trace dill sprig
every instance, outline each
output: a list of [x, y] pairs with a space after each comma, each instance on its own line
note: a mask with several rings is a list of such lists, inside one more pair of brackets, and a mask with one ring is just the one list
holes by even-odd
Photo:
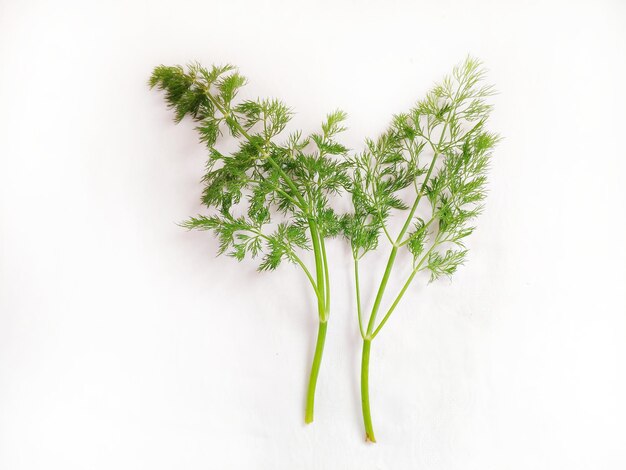
[[[329, 198], [341, 192], [349, 184], [347, 150], [335, 137], [344, 130], [345, 113], [339, 110], [329, 114], [318, 132], [304, 137], [300, 131], [281, 137], [292, 116], [292, 110], [277, 99], [236, 100], [238, 92], [247, 81], [232, 65], [205, 67], [193, 62], [186, 67], [161, 65], [155, 68], [148, 84], [163, 91], [177, 123], [189, 116], [195, 123], [200, 140], [208, 149], [208, 159], [203, 179], [202, 202], [209, 214], [192, 217], [182, 224], [185, 228], [211, 231], [219, 240], [218, 254], [226, 254], [242, 262], [246, 257], [259, 259], [258, 271], [273, 271], [285, 260], [298, 265], [304, 272], [317, 298], [319, 327], [317, 343], [307, 393], [305, 419], [308, 424], [313, 421], [315, 391], [325, 340], [327, 324], [330, 313], [330, 282], [325, 240], [341, 232], [340, 218], [330, 206]], [[220, 151], [217, 143], [225, 132], [237, 139], [238, 149], [231, 153]], [[303, 254], [313, 250], [314, 269], [310, 268]]]
[[[218, 252], [242, 261], [247, 258], [258, 259], [258, 271], [274, 271], [284, 260], [301, 267], [317, 299], [319, 327], [306, 401], [305, 422], [312, 422], [315, 392], [330, 311], [330, 282], [325, 240], [341, 233], [349, 240], [352, 253], [359, 329], [363, 340], [361, 372], [362, 407], [367, 440], [375, 441], [369, 402], [369, 363], [372, 340], [382, 331], [419, 271], [429, 271], [431, 282], [443, 276], [451, 277], [467, 258], [466, 238], [475, 230], [474, 221], [481, 212], [486, 194], [486, 176], [492, 151], [499, 138], [485, 128], [492, 107], [487, 101], [494, 88], [482, 84], [486, 72], [478, 61], [468, 57], [408, 112], [394, 116], [387, 130], [376, 139], [367, 139], [364, 152], [348, 156], [348, 151], [336, 138], [345, 129], [346, 114], [340, 110], [329, 114], [318, 132], [305, 136], [299, 131], [284, 135], [293, 111], [277, 99], [237, 100], [238, 91], [247, 81], [232, 65], [205, 68], [196, 63], [186, 66], [156, 66], [149, 85], [162, 90], [177, 123], [188, 116], [195, 122], [200, 141], [207, 147], [208, 156], [201, 200], [208, 212], [189, 219], [182, 224], [186, 228], [211, 231], [218, 239]], [[359, 276], [359, 261], [380, 249], [381, 241], [391, 248], [368, 318], [363, 313]], [[412, 269], [386, 310], [381, 309], [392, 270], [402, 252]], [[354, 205], [349, 214], [337, 214], [329, 202], [347, 189]], [[237, 140], [237, 151], [221, 151], [218, 144], [224, 132]], [[393, 235], [390, 221], [398, 217], [405, 219], [399, 232]], [[312, 251], [314, 268], [305, 254]]]
[[[442, 276], [451, 276], [465, 262], [467, 251], [464, 242], [475, 229], [473, 222], [480, 213], [486, 193], [486, 175], [492, 150], [498, 140], [498, 136], [484, 129], [492, 106], [485, 100], [494, 93], [492, 86], [482, 84], [486, 72], [479, 61], [469, 58], [458, 66], [408, 112], [394, 116], [388, 129], [377, 140], [367, 140], [365, 152], [350, 158], [351, 170], [350, 190], [354, 211], [342, 218], [343, 232], [350, 242], [353, 254], [359, 327], [363, 340], [361, 379], [362, 407], [367, 440], [375, 442], [369, 402], [369, 363], [371, 343], [387, 322], [418, 272], [428, 270], [432, 281]], [[378, 248], [381, 236], [391, 245], [388, 260], [368, 319], [363, 318], [359, 278], [359, 260]], [[389, 306], [380, 322], [376, 321], [398, 255], [404, 252], [412, 261], [412, 268], [405, 282]], [[392, 217], [404, 217], [404, 224], [396, 237], [390, 233], [389, 222]], [[413, 204], [407, 205], [401, 196], [412, 191]]]

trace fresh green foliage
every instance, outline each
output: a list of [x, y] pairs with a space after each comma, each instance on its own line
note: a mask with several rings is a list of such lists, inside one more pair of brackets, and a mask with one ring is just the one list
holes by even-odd
[[[409, 111], [394, 116], [387, 130], [378, 139], [367, 139], [364, 152], [352, 155], [336, 138], [345, 128], [346, 113], [338, 110], [328, 115], [320, 130], [305, 137], [300, 130], [283, 136], [293, 112], [277, 99], [236, 100], [247, 80], [231, 65], [203, 69], [201, 65], [155, 67], [149, 84], [163, 91], [177, 123], [187, 117], [195, 122], [200, 141], [207, 147], [208, 155], [201, 199], [208, 213], [191, 218], [183, 224], [186, 228], [212, 231], [219, 241], [218, 253], [228, 255], [240, 261], [256, 257], [259, 271], [275, 270], [285, 260], [301, 267], [317, 297], [319, 329], [307, 396], [305, 421], [313, 421], [314, 396], [330, 311], [330, 282], [325, 240], [341, 233], [350, 241], [353, 256], [359, 328], [363, 339], [361, 378], [362, 404], [367, 440], [375, 441], [369, 405], [369, 360], [372, 340], [377, 336], [420, 271], [429, 271], [431, 282], [442, 276], [451, 277], [467, 258], [466, 238], [475, 230], [474, 221], [481, 211], [486, 192], [486, 177], [491, 153], [499, 138], [485, 129], [491, 106], [486, 99], [493, 94], [493, 88], [482, 84], [485, 72], [478, 61], [468, 58]], [[389, 243], [389, 257], [367, 321], [363, 316], [359, 278], [359, 263], [365, 256], [376, 254], [383, 243]], [[411, 271], [380, 322], [376, 322], [392, 271], [403, 252]], [[349, 214], [337, 215], [329, 202], [347, 189], [354, 205]], [[228, 134], [237, 141], [237, 151], [227, 152], [220, 148], [220, 136]], [[391, 221], [399, 216], [404, 221], [398, 235], [392, 236]], [[312, 250], [315, 269], [310, 269], [303, 255]]]
[[[219, 237], [220, 251], [241, 260], [248, 256], [261, 258], [259, 270], [273, 270], [284, 260], [298, 262], [297, 250], [312, 248], [307, 230], [309, 222], [316, 222], [320, 237], [335, 236], [339, 230], [339, 218], [328, 203], [328, 196], [340, 192], [348, 182], [345, 159], [346, 149], [333, 139], [343, 129], [340, 125], [346, 116], [340, 111], [330, 114], [322, 125], [322, 132], [305, 138], [298, 132], [291, 135], [282, 144], [275, 139], [286, 127], [292, 114], [287, 106], [275, 99], [246, 100], [236, 104], [232, 101], [246, 81], [232, 66], [205, 68], [193, 63], [186, 68], [162, 66], [156, 67], [149, 84], [164, 90], [169, 106], [174, 110], [177, 123], [188, 115], [196, 122], [201, 141], [208, 147], [209, 157], [203, 183], [202, 203], [216, 214], [209, 217], [192, 218], [183, 224], [186, 228], [210, 230]], [[239, 149], [231, 154], [224, 153], [216, 147], [218, 139], [226, 131], [239, 140]], [[314, 142], [316, 147], [307, 152], [309, 142]], [[275, 223], [277, 213], [282, 216], [280, 223]]]
[[[466, 259], [467, 251], [464, 242], [474, 230], [473, 222], [480, 213], [485, 196], [486, 175], [492, 150], [498, 140], [497, 136], [484, 129], [492, 106], [485, 101], [493, 92], [492, 86], [481, 85], [485, 72], [478, 61], [468, 58], [409, 111], [394, 117], [387, 131], [375, 140], [367, 140], [365, 152], [351, 158], [352, 169], [350, 190], [354, 208], [352, 213], [342, 218], [343, 233], [350, 240], [354, 260], [359, 326], [364, 342], [362, 369], [363, 410], [367, 439], [375, 441], [369, 407], [368, 372], [371, 342], [389, 318], [418, 272], [428, 270], [432, 281], [442, 276], [451, 276]], [[359, 262], [364, 256], [378, 248], [382, 233], [390, 245], [389, 258], [366, 326], [363, 321], [359, 281]], [[380, 323], [376, 321], [392, 270], [399, 255], [406, 250], [412, 262], [412, 270]], [[389, 223], [392, 217], [402, 217], [405, 223], [397, 236], [390, 235]], [[412, 202], [407, 204], [408, 194]]]
[[[208, 69], [194, 62], [187, 67], [162, 65], [155, 68], [149, 82], [150, 86], [164, 91], [166, 100], [177, 123], [188, 117], [195, 121], [200, 141], [207, 147], [208, 157], [203, 182], [202, 202], [209, 214], [190, 218], [183, 224], [186, 228], [212, 231], [219, 240], [218, 254], [224, 253], [240, 261], [248, 257], [259, 259], [258, 271], [273, 271], [285, 260], [299, 266], [306, 275], [317, 298], [320, 327], [307, 399], [306, 422], [313, 421], [313, 399], [330, 309], [330, 286], [325, 245], [325, 239], [341, 233], [341, 220], [329, 204], [329, 198], [340, 193], [349, 184], [347, 150], [335, 138], [344, 130], [345, 112], [336, 111], [328, 115], [319, 132], [304, 137], [300, 131], [281, 137], [292, 116], [292, 111], [277, 99], [237, 100], [238, 93], [247, 81], [233, 66], [214, 66]], [[220, 136], [227, 133], [237, 140], [238, 150], [229, 153], [219, 149]], [[312, 249], [314, 254], [315, 276], [311, 272], [302, 255]]]

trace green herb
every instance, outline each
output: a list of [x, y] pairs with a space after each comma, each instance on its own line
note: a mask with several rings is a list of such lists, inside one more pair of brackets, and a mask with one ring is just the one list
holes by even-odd
[[[219, 251], [242, 261], [248, 256], [259, 259], [259, 271], [275, 270], [284, 259], [299, 266], [306, 276], [317, 299], [318, 333], [306, 401], [305, 422], [312, 423], [316, 387], [330, 312], [330, 282], [325, 240], [342, 232], [349, 240], [352, 249], [359, 329], [363, 340], [361, 375], [362, 407], [367, 440], [375, 442], [369, 402], [369, 364], [372, 342], [387, 322], [418, 273], [429, 270], [431, 281], [443, 276], [451, 276], [464, 261], [467, 253], [464, 241], [474, 230], [473, 222], [482, 210], [489, 159], [499, 136], [484, 130], [491, 108], [485, 99], [493, 94], [493, 87], [481, 85], [485, 72], [478, 61], [468, 58], [407, 113], [396, 115], [387, 131], [376, 140], [367, 140], [365, 152], [347, 158], [347, 149], [335, 140], [344, 129], [345, 112], [337, 111], [328, 115], [319, 132], [304, 137], [300, 131], [281, 138], [292, 112], [280, 101], [269, 99], [235, 101], [238, 90], [247, 82], [233, 66], [204, 68], [199, 65], [155, 67], [149, 85], [163, 90], [177, 122], [188, 116], [197, 124], [196, 130], [209, 152], [202, 201], [210, 213], [191, 218], [183, 224], [187, 228], [213, 231], [219, 241]], [[390, 244], [389, 257], [368, 318], [363, 315], [359, 276], [359, 261], [377, 250], [381, 236]], [[396, 260], [402, 252], [411, 264], [410, 273], [379, 322], [377, 318]], [[338, 216], [330, 206], [329, 199], [338, 196], [346, 187], [352, 195], [353, 212]], [[238, 148], [234, 153], [219, 150], [217, 143], [224, 130], [237, 140]], [[404, 222], [398, 234], [392, 237], [390, 223], [393, 217], [404, 217]], [[313, 250], [314, 269], [309, 267], [303, 254]]]
[[[219, 254], [225, 253], [241, 261], [247, 256], [259, 259], [259, 271], [275, 270], [285, 260], [298, 265], [306, 276], [316, 297], [319, 329], [306, 400], [305, 422], [313, 422], [315, 392], [330, 312], [330, 282], [325, 240], [338, 234], [341, 230], [340, 219], [329, 205], [329, 197], [338, 193], [348, 184], [346, 148], [335, 141], [336, 135], [344, 130], [342, 124], [346, 117], [342, 110], [329, 114], [319, 133], [304, 137], [300, 131], [285, 137], [280, 137], [290, 120], [292, 111], [278, 100], [266, 99], [235, 101], [238, 91], [247, 81], [230, 65], [207, 69], [195, 63], [185, 68], [178, 66], [159, 66], [154, 69], [149, 85], [165, 91], [165, 97], [178, 122], [188, 115], [196, 124], [200, 139], [208, 148], [207, 170], [203, 178], [202, 202], [209, 210], [209, 214], [191, 218], [182, 225], [190, 229], [211, 230], [219, 239]], [[222, 152], [217, 145], [218, 139], [225, 131], [238, 140], [238, 150], [232, 153]], [[303, 257], [304, 252], [313, 249], [314, 275]]]
[[[394, 117], [388, 130], [374, 141], [368, 139], [365, 152], [351, 158], [352, 172], [350, 190], [355, 211], [342, 219], [344, 232], [351, 244], [353, 257], [359, 327], [363, 341], [361, 376], [362, 409], [367, 440], [375, 442], [369, 402], [369, 366], [371, 343], [388, 321], [418, 272], [428, 270], [432, 281], [442, 276], [451, 276], [464, 261], [467, 253], [464, 242], [475, 229], [472, 223], [481, 210], [485, 193], [486, 175], [492, 150], [498, 139], [497, 135], [486, 131], [485, 126], [491, 107], [484, 99], [493, 94], [493, 87], [481, 85], [485, 72], [478, 61], [468, 58], [408, 112]], [[363, 318], [359, 280], [359, 261], [368, 253], [377, 250], [382, 234], [391, 247], [387, 263], [368, 319]], [[376, 322], [392, 271], [401, 252], [412, 262], [409, 276], [399, 290], [380, 321]], [[398, 216], [406, 218], [397, 236], [390, 234], [389, 219]], [[411, 203], [407, 204], [402, 200], [407, 193], [411, 194]]]

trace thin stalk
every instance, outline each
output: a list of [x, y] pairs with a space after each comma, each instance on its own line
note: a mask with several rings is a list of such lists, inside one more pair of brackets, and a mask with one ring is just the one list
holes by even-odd
[[408, 229], [422, 197], [424, 193], [426, 185], [431, 177], [435, 164], [440, 153], [435, 151], [425, 178], [418, 194], [402, 229], [397, 237], [396, 242], [392, 248], [385, 270], [370, 317], [368, 324], [367, 335], [370, 339], [374, 329], [376, 317], [392, 270], [396, 259], [398, 248], [405, 234]]
[[355, 276], [356, 296], [358, 317], [359, 329], [361, 335], [364, 340], [365, 338], [365, 333], [363, 328], [362, 319], [362, 312], [361, 303], [360, 290], [359, 271], [358, 258], [354, 257], [354, 272]]
[[370, 409], [369, 394], [369, 364], [370, 356], [371, 340], [367, 339], [363, 341], [361, 372], [361, 392], [362, 410], [366, 435], [366, 440], [375, 443], [376, 441], [374, 433]]
[[391, 251], [383, 278], [381, 282], [374, 306], [373, 307], [368, 326], [368, 336], [371, 339], [374, 329], [376, 316], [392, 269], [396, 258], [398, 247], [401, 246], [402, 240], [408, 229], [419, 204], [425, 192], [426, 186], [431, 177], [437, 160], [440, 154], [439, 149], [444, 139], [449, 123], [450, 116], [453, 110], [449, 110], [437, 147], [433, 147], [433, 157], [429, 166], [427, 173], [414, 202], [411, 208], [408, 216], [401, 230]]
[[[381, 223], [383, 230], [389, 242], [393, 245], [395, 244], [387, 228], [385, 222]], [[380, 211], [379, 213], [379, 218], [380, 216]], [[382, 217], [381, 218], [382, 220]]]
[[317, 287], [317, 286], [310, 272], [306, 266], [299, 257], [292, 252], [292, 255], [296, 261], [298, 265], [302, 268], [310, 283], [319, 301], [322, 298], [321, 294]]
[[310, 425], [314, 420], [314, 404], [316, 388], [324, 347], [327, 329], [327, 322], [330, 311], [329, 309], [330, 295], [329, 276], [324, 242], [315, 223], [309, 220], [316, 264], [316, 271], [318, 291], [320, 292], [318, 299], [318, 310], [319, 322], [318, 333], [315, 351], [309, 379], [309, 383], [307, 392], [305, 414], [305, 423]]
[[[321, 302], [324, 298], [321, 293], [317, 286], [315, 281], [312, 276], [309, 270], [300, 257], [287, 245], [281, 245], [292, 254], [291, 255], [298, 265], [302, 268], [310, 283], [316, 295], [317, 299]], [[257, 230], [251, 232], [257, 235], [264, 239], [269, 241], [270, 239], [267, 235]]]
[[[328, 285], [328, 270], [326, 263], [325, 248], [316, 223], [310, 216], [310, 209], [309, 205], [297, 188], [294, 182], [274, 159], [268, 155], [267, 160], [278, 172], [293, 193], [299, 204], [295, 204], [308, 215], [309, 228], [311, 235], [315, 260], [317, 283], [313, 283], [307, 270], [304, 271], [309, 277], [312, 284], [316, 286], [316, 294], [318, 298], [318, 308], [319, 326], [316, 347], [310, 376], [306, 402], [305, 423], [312, 423], [314, 416], [314, 398], [325, 341], [329, 311], [328, 305], [330, 299]], [[228, 115], [228, 110], [205, 89], [206, 96], [224, 116]], [[235, 118], [233, 123], [237, 129], [248, 141], [253, 142], [251, 136]]]
[[324, 348], [327, 328], [327, 321], [320, 321], [318, 331], [317, 342], [310, 374], [309, 382], [306, 399], [305, 419], [305, 423], [309, 424], [314, 421], [314, 405], [316, 386]]
[[371, 335], [374, 329], [376, 315], [380, 306], [395, 260], [397, 255], [398, 247], [394, 246], [391, 251], [385, 270], [384, 274], [379, 287], [372, 310], [368, 324], [366, 337], [369, 341], [371, 339]]
[[[401, 247], [405, 245], [411, 241], [414, 238], [420, 234], [420, 233], [421, 232], [417, 231], [415, 233], [408, 237], [403, 241], [399, 243], [399, 247]], [[429, 221], [422, 227], [422, 230], [426, 230], [435, 219], [434, 214]]]
[[371, 335], [373, 340], [387, 321], [393, 312], [411, 283], [414, 277], [419, 270], [419, 266], [412, 271], [412, 272], [399, 293], [383, 319], [378, 326]]
[[[426, 175], [406, 220], [391, 250], [385, 270], [377, 294], [372, 310], [368, 324], [367, 333], [363, 341], [363, 349], [361, 369], [361, 391], [363, 416], [366, 433], [366, 439], [372, 442], [376, 442], [375, 440], [369, 402], [369, 360], [370, 356], [371, 342], [382, 326], [389, 319], [390, 313], [388, 312], [379, 328], [375, 328], [377, 314], [387, 286], [388, 281], [396, 259], [398, 249], [410, 225], [414, 215], [425, 192], [426, 186], [431, 177], [437, 160], [440, 154], [439, 150], [444, 139], [448, 126], [452, 110], [448, 114], [441, 134], [437, 146], [433, 148], [434, 153]], [[403, 288], [399, 297], [401, 298], [417, 271], [415, 269], [410, 278]], [[392, 311], [400, 300], [397, 298], [393, 306]]]
[[318, 303], [318, 315], [320, 321], [327, 321], [327, 311], [325, 303], [326, 295], [326, 289], [324, 273], [324, 261], [323, 259], [319, 233], [317, 226], [310, 218], [309, 221], [309, 226], [313, 247], [316, 269], [316, 275], [318, 291], [320, 294], [320, 300]]
[[379, 332], [387, 321], [395, 309], [405, 293], [412, 281], [415, 276], [420, 270], [423, 264], [423, 263], [436, 245], [435, 243], [422, 258], [418, 264], [413, 270], [405, 283], [386, 314], [383, 319], [378, 326], [374, 331], [372, 335], [372, 339], [376, 337]]
[[[327, 316], [330, 312], [330, 299], [331, 301], [330, 292], [330, 282], [328, 264], [326, 253], [324, 238], [320, 235], [320, 242], [322, 258], [324, 270], [325, 290], [325, 309]], [[325, 318], [328, 319], [328, 317]]]
[[[283, 190], [271, 184], [271, 188], [275, 191], [280, 194], [295, 205], [295, 206], [300, 208], [302, 209], [299, 202], [294, 199], [287, 193]], [[253, 179], [249, 179], [246, 181], [260, 185], [264, 183], [263, 181]]]

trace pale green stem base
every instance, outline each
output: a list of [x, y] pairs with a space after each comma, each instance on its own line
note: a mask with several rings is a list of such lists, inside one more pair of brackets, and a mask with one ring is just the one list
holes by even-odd
[[325, 342], [327, 327], [327, 322], [321, 322], [320, 320], [319, 326], [316, 347], [311, 370], [307, 395], [306, 400], [305, 421], [308, 425], [314, 421], [314, 405], [316, 386]]
[[362, 408], [364, 423], [366, 434], [366, 441], [376, 443], [371, 416], [369, 397], [369, 365], [371, 342], [370, 340], [364, 340], [363, 343], [362, 357], [361, 372], [361, 388]]

